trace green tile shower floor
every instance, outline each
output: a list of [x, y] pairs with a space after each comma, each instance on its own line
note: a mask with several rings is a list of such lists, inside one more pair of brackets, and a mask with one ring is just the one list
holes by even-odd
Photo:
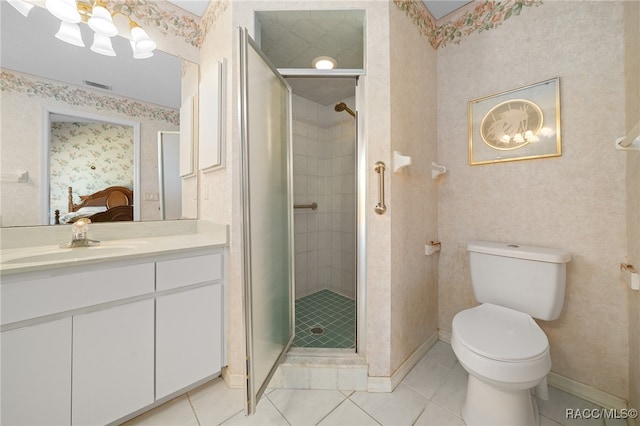
[[323, 290], [296, 300], [295, 310], [296, 320], [296, 335], [293, 343], [293, 347], [322, 348], [355, 348], [355, 301], [346, 297], [328, 290]]

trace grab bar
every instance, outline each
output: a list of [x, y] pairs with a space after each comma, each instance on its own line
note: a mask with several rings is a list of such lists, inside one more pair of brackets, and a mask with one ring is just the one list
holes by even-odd
[[294, 205], [294, 209], [298, 209], [309, 208], [313, 210], [316, 210], [318, 206], [316, 202], [312, 202], [311, 204], [301, 205]]
[[379, 180], [380, 184], [379, 189], [379, 203], [375, 206], [374, 210], [377, 214], [381, 215], [385, 212], [387, 208], [384, 201], [385, 200], [384, 187], [384, 172], [386, 167], [384, 162], [380, 161], [375, 163], [374, 168], [375, 172], [379, 173]]

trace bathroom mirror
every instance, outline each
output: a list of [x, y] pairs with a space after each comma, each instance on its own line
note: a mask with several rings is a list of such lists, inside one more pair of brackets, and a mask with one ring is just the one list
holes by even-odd
[[[65, 181], [65, 174], [77, 173], [79, 167], [88, 170], [83, 179], [100, 171], [91, 155], [104, 149], [83, 147], [78, 144], [67, 146], [68, 157], [73, 155], [75, 163], [58, 159], [52, 164], [47, 143], [52, 117], [63, 114], [66, 121], [86, 122], [88, 117], [96, 117], [95, 123], [131, 124], [138, 127], [139, 151], [123, 149], [107, 161], [114, 161], [119, 157], [128, 156], [124, 169], [134, 167], [128, 180], [134, 192], [137, 214], [134, 220], [161, 220], [158, 151], [158, 133], [180, 131], [180, 108], [185, 97], [185, 87], [198, 89], [198, 65], [157, 50], [150, 59], [133, 59], [129, 40], [116, 36], [111, 39], [117, 56], [109, 57], [94, 53], [89, 48], [93, 35], [85, 24], [80, 25], [85, 47], [72, 46], [55, 38], [60, 22], [45, 9], [35, 6], [25, 18], [6, 2], [1, 1], [0, 67], [2, 72], [1, 136], [0, 141], [2, 179], [0, 185], [0, 226], [29, 226], [51, 223], [52, 210], [44, 211], [50, 200], [46, 184], [50, 176], [55, 175], [57, 180]], [[96, 189], [95, 185], [82, 189], [76, 176], [69, 176], [67, 186], [74, 187], [74, 202]], [[197, 176], [190, 176], [189, 183], [196, 186]], [[105, 135], [103, 145], [112, 141], [112, 136]], [[197, 207], [190, 206], [187, 212], [197, 212]], [[22, 179], [12, 179], [19, 171]]]

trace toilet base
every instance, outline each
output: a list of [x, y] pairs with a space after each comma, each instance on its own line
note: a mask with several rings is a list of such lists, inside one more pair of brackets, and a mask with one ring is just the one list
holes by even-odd
[[466, 397], [462, 409], [462, 416], [467, 426], [540, 426], [540, 421], [537, 404], [530, 389], [520, 390], [498, 388], [479, 379], [469, 373]]

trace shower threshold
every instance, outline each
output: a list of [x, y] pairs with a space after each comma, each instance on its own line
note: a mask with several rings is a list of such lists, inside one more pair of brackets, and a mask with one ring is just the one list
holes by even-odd
[[353, 391], [367, 391], [368, 367], [365, 359], [357, 354], [353, 348], [342, 349], [328, 348], [291, 348], [270, 383], [269, 388], [298, 389], [307, 389]]

